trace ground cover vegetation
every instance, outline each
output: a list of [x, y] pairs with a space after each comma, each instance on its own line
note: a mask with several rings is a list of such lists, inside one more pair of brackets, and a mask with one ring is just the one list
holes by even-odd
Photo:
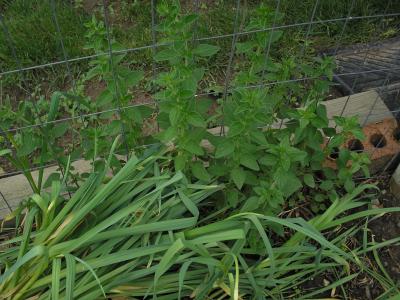
[[[360, 183], [354, 177], [369, 176], [367, 155], [347, 148], [348, 141], [364, 138], [357, 119], [339, 117], [329, 120], [323, 102], [329, 89], [335, 66], [331, 57], [311, 56], [306, 44], [298, 54], [282, 55], [278, 50], [285, 41], [285, 30], [262, 30], [285, 19], [285, 15], [266, 5], [258, 5], [244, 19], [244, 30], [256, 32], [238, 39], [235, 48], [230, 82], [219, 90], [213, 87], [217, 99], [199, 98], [198, 93], [223, 47], [210, 41], [194, 41], [194, 28], [202, 25], [202, 16], [180, 6], [179, 1], [159, 1], [157, 8], [158, 21], [155, 29], [161, 46], [151, 53], [160, 70], [150, 81], [147, 70], [138, 67], [130, 54], [118, 51], [124, 48], [117, 40], [118, 34], [95, 16], [85, 22], [84, 49], [98, 55], [70, 89], [54, 92], [48, 101], [45, 96], [21, 102], [16, 109], [11, 100], [0, 109], [3, 149], [0, 154], [26, 175], [34, 193], [6, 220], [14, 220], [14, 230], [4, 230], [11, 237], [0, 245], [0, 292], [8, 299], [44, 298], [89, 299], [120, 296], [124, 297], [174, 299], [189, 297], [200, 299], [293, 299], [340, 295], [346, 297], [346, 285], [358, 276], [367, 276], [379, 284], [382, 300], [398, 294], [398, 284], [390, 277], [379, 259], [380, 249], [399, 242], [399, 237], [378, 243], [367, 229], [369, 222], [386, 213], [397, 212], [399, 208], [373, 208], [370, 200], [376, 196], [376, 186]], [[139, 86], [149, 86], [155, 101], [148, 104], [131, 101]], [[311, 215], [295, 218], [282, 216], [283, 211], [295, 208], [303, 203], [312, 211]], [[92, 172], [82, 174], [73, 169], [72, 162], [81, 157], [92, 161]], [[305, 290], [303, 283], [316, 276], [329, 277], [328, 284]], [[94, 82], [103, 83], [96, 97], [85, 94], [85, 86]], [[44, 165], [55, 161], [60, 169], [45, 180]], [[39, 178], [35, 179], [29, 169], [33, 166], [39, 166]], [[361, 242], [354, 245], [350, 241], [361, 236]], [[72, 120], [63, 123], [60, 119], [70, 116]], [[135, 1], [130, 9], [138, 9]], [[9, 130], [17, 127], [26, 127], [21, 130]]]

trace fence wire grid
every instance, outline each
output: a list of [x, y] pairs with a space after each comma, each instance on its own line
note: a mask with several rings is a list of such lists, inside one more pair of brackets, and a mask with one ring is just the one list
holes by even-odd
[[[346, 14], [341, 17], [322, 19], [318, 18], [317, 11], [326, 0], [313, 0], [308, 19], [301, 22], [285, 24], [279, 24], [277, 16], [282, 12], [282, 0], [268, 1], [274, 6], [275, 14], [272, 26], [257, 30], [244, 30], [241, 23], [243, 15], [249, 11], [247, 1], [237, 0], [231, 0], [231, 4], [234, 11], [234, 17], [231, 26], [231, 32], [209, 36], [200, 36], [198, 19], [194, 26], [193, 43], [208, 41], [230, 40], [229, 51], [223, 73], [226, 77], [221, 80], [223, 87], [221, 98], [225, 101], [227, 96], [235, 88], [230, 85], [234, 70], [236, 45], [239, 39], [260, 32], [273, 32], [277, 30], [284, 30], [301, 29], [303, 43], [299, 51], [299, 56], [305, 56], [313, 35], [313, 29], [318, 26], [335, 24], [339, 29], [334, 46], [326, 54], [336, 58], [338, 67], [334, 75], [334, 83], [346, 92], [342, 94], [347, 97], [341, 111], [340, 116], [344, 115], [355, 94], [364, 90], [359, 87], [367, 82], [366, 78], [380, 78], [379, 83], [368, 89], [378, 91], [378, 95], [370, 109], [362, 125], [366, 125], [371, 117], [388, 118], [387, 113], [375, 112], [375, 107], [379, 99], [387, 94], [393, 95], [397, 104], [400, 91], [400, 85], [396, 85], [400, 68], [400, 43], [394, 38], [393, 46], [376, 51], [376, 47], [385, 42], [379, 31], [384, 27], [388, 19], [400, 19], [400, 11], [389, 11], [396, 0], [388, 0], [384, 10], [370, 15], [354, 15], [355, 0], [348, 1], [348, 8]], [[115, 55], [146, 51], [151, 51], [153, 58], [160, 47], [167, 47], [172, 43], [159, 42], [156, 27], [158, 22], [157, 7], [159, 0], [149, 0], [151, 9], [148, 29], [151, 33], [151, 44], [117, 50], [112, 49], [113, 34], [110, 7], [114, 2], [103, 0], [95, 2], [100, 9], [105, 26], [108, 45], [108, 51], [77, 57], [70, 57], [65, 45], [65, 38], [59, 20], [59, 1], [51, 0], [48, 3], [55, 32], [54, 36], [59, 46], [60, 52], [59, 60], [35, 65], [25, 66], [18, 54], [13, 36], [9, 28], [0, 3], [0, 26], [7, 45], [12, 54], [16, 68], [0, 70], [0, 80], [12, 75], [19, 75], [22, 80], [26, 96], [22, 96], [35, 105], [35, 101], [32, 97], [29, 85], [29, 73], [64, 65], [72, 93], [77, 93], [77, 77], [74, 73], [72, 64], [79, 63], [85, 61], [89, 62], [100, 57], [107, 57], [112, 68]], [[2, 135], [19, 132], [34, 128], [42, 128], [47, 125], [73, 121], [79, 119], [83, 121], [88, 118], [113, 112], [120, 116], [122, 112], [143, 105], [158, 105], [158, 102], [150, 98], [143, 102], [124, 105], [118, 100], [119, 88], [116, 83], [116, 105], [110, 109], [83, 113], [77, 115], [60, 117], [54, 120], [21, 126], [2, 129]], [[376, 24], [376, 36], [371, 38], [372, 42], [362, 44], [356, 48], [346, 46], [343, 40], [351, 23], [367, 20]], [[269, 82], [257, 85], [245, 86], [250, 89], [310, 80], [316, 77], [303, 77], [288, 80]], [[210, 5], [210, 1], [193, 0], [180, 2], [192, 2], [188, 7], [193, 13], [200, 14], [208, 13], [203, 7]], [[33, 167], [27, 170], [15, 170], [4, 172], [0, 177], [9, 177], [27, 171], [42, 169], [57, 164], [52, 163], [42, 166]], [[15, 206], [6, 199], [6, 195], [0, 190], [0, 211], [11, 211]], [[125, 149], [125, 154], [129, 154], [132, 150], [127, 141], [126, 127], [122, 126], [121, 133]], [[150, 78], [155, 79], [160, 69], [155, 60], [151, 60]], [[400, 105], [396, 107], [389, 107], [388, 112], [397, 120], [400, 116]], [[265, 46], [265, 62], [269, 59], [271, 52], [271, 38]], [[380, 178], [390, 165], [390, 161], [380, 174], [366, 178], [360, 178], [360, 180], [370, 180]], [[198, 91], [197, 97], [213, 95], [214, 91]], [[350, 62], [351, 68], [342, 67], [348, 62], [348, 58], [356, 55], [358, 60]], [[293, 1], [293, 5], [301, 5], [300, 1]], [[148, 147], [154, 144], [136, 146], [139, 147]], [[373, 0], [365, 0], [366, 5]], [[113, 69], [111, 74], [116, 75]], [[370, 52], [375, 49], [374, 54]]]

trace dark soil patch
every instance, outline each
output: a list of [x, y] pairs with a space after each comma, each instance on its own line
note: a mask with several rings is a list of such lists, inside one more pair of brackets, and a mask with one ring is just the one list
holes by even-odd
[[13, 166], [5, 157], [1, 156], [0, 159], [0, 177], [4, 175], [5, 174], [15, 171], [15, 168]]
[[[326, 293], [317, 296], [322, 297], [331, 297], [335, 299], [344, 299], [343, 290], [346, 294], [346, 299], [357, 300], [369, 300], [376, 299], [385, 292], [380, 283], [367, 273], [363, 272], [351, 281], [343, 285], [343, 289], [339, 288], [325, 292]], [[374, 237], [375, 242], [379, 243], [388, 240], [399, 237], [400, 235], [400, 213], [390, 213], [370, 222], [368, 227]], [[397, 286], [400, 286], [400, 245], [392, 245], [387, 247], [382, 248], [377, 251], [379, 258], [386, 271]], [[381, 182], [375, 182], [381, 188], [381, 192], [377, 195], [377, 199], [372, 200], [372, 206], [375, 208], [400, 207], [400, 200], [395, 197], [389, 190], [389, 185], [390, 175], [382, 177]], [[335, 274], [328, 272], [316, 276], [303, 284], [301, 287], [305, 293], [321, 288], [336, 281], [337, 280]], [[367, 256], [360, 258], [369, 268], [382, 275], [382, 274], [372, 254], [371, 252]], [[348, 241], [352, 247], [360, 247], [362, 244], [362, 233]], [[347, 224], [346, 228], [353, 226], [362, 226], [362, 223], [357, 222]], [[360, 272], [360, 269], [356, 266], [351, 266], [352, 273]]]
[[[380, 218], [371, 222], [369, 226], [372, 232], [375, 236], [377, 242], [380, 242], [398, 237], [400, 236], [400, 213], [390, 213], [392, 214], [387, 214]], [[386, 270], [393, 280], [396, 283], [400, 285], [400, 245], [394, 245], [384, 249], [380, 253], [380, 257], [384, 266]], [[390, 193], [385, 193], [380, 195], [380, 205], [383, 207], [400, 207], [400, 200]]]
[[85, 86], [84, 91], [85, 95], [89, 96], [92, 100], [94, 100], [103, 92], [106, 87], [106, 83], [103, 81], [101, 81], [94, 79], [91, 80], [84, 84], [86, 85]]
[[345, 96], [340, 90], [339, 88], [335, 86], [331, 86], [325, 100], [331, 100]]
[[[377, 243], [392, 239], [400, 236], [400, 213], [390, 213], [370, 222], [368, 227]], [[375, 299], [381, 295], [384, 291], [381, 285], [376, 280], [365, 274], [361, 275], [356, 278], [345, 287], [346, 291], [353, 299], [361, 300], [368, 299]], [[400, 245], [390, 245], [392, 246], [385, 247], [377, 251], [379, 257], [385, 270], [396, 285], [400, 286]], [[396, 207], [400, 207], [400, 200], [398, 199], [390, 192], [388, 187], [389, 177], [384, 179], [385, 181], [380, 183], [382, 190], [378, 197], [378, 199], [373, 202], [373, 207], [381, 208]], [[382, 275], [371, 253], [366, 259], [368, 262], [371, 268]], [[361, 236], [358, 238], [361, 240]]]

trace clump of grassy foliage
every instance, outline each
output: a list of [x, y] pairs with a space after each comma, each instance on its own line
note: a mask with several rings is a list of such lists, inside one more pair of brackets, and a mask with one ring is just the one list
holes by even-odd
[[[29, 297], [40, 299], [92, 299], [117, 296], [136, 297], [152, 296], [161, 299], [179, 299], [187, 297], [198, 299], [220, 299], [227, 297], [234, 299], [297, 298], [309, 298], [339, 287], [363, 272], [375, 277], [389, 295], [398, 292], [390, 278], [371, 269], [363, 262], [363, 257], [368, 253], [399, 241], [399, 238], [378, 244], [366, 236], [363, 246], [353, 249], [344, 246], [349, 239], [360, 231], [360, 227], [352, 226], [340, 231], [342, 226], [351, 221], [400, 210], [396, 208], [382, 209], [369, 209], [356, 213], [344, 215], [353, 209], [364, 205], [361, 194], [368, 186], [362, 186], [342, 198], [337, 198], [324, 213], [308, 221], [298, 218], [283, 219], [255, 213], [243, 213], [210, 219], [205, 223], [198, 209], [212, 199], [214, 192], [224, 187], [213, 184], [191, 184], [181, 172], [172, 173], [165, 167], [168, 161], [162, 152], [153, 150], [141, 158], [132, 157], [120, 171], [109, 181], [105, 181], [111, 155], [106, 168], [101, 172], [93, 173], [71, 198], [62, 196], [68, 180], [54, 181], [50, 191], [32, 195], [13, 215], [16, 219], [17, 225], [14, 237], [1, 243], [0, 270], [0, 289], [4, 299], [25, 299]], [[328, 271], [336, 273], [336, 280], [324, 287], [305, 292], [298, 288], [306, 279]], [[285, 226], [286, 233], [282, 243], [271, 240], [271, 228], [275, 225]], [[250, 232], [256, 232], [264, 246], [260, 250], [252, 247], [248, 237]], [[329, 240], [321, 233], [334, 230], [338, 233]]]

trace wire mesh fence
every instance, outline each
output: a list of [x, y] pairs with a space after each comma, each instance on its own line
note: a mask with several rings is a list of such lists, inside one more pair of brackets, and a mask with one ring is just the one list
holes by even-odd
[[[400, 67], [400, 47], [395, 43], [390, 47], [377, 47], [384, 42], [388, 21], [393, 22], [395, 29], [400, 22], [400, 7], [396, 1], [387, 1], [380, 11], [373, 6], [376, 1], [342, 1], [346, 4], [343, 16], [321, 19], [321, 11], [329, 4], [323, 0], [310, 1], [305, 17], [300, 21], [280, 21], [278, 15], [287, 13], [288, 5], [302, 9], [301, 1], [255, 1], [257, 5], [264, 2], [272, 8], [274, 17], [271, 26], [260, 29], [245, 29], [242, 21], [253, 12], [248, 1], [217, 1], [213, 4], [209, 1], [194, 0], [196, 1], [181, 1], [185, 9], [199, 15], [207, 15], [211, 6], [226, 2], [230, 10], [229, 27], [231, 31], [203, 37], [201, 31], [201, 19], [198, 19], [193, 27], [192, 43], [224, 41], [227, 45], [223, 54], [224, 61], [219, 68], [222, 74], [217, 80], [222, 87], [218, 97], [225, 101], [232, 91], [239, 88], [255, 89], [300, 82], [306, 82], [317, 77], [304, 76], [282, 80], [272, 80], [255, 85], [235, 86], [231, 84], [235, 68], [237, 43], [252, 35], [259, 33], [273, 34], [277, 31], [286, 31], [299, 41], [300, 46], [293, 51], [299, 57], [306, 56], [309, 50], [315, 48], [312, 44], [322, 36], [320, 26], [333, 26], [336, 31], [331, 44], [326, 51], [314, 51], [313, 55], [320, 56], [328, 55], [335, 58], [338, 66], [334, 75], [334, 84], [345, 91], [342, 96], [347, 97], [341, 110], [340, 116], [344, 115], [355, 93], [367, 90], [375, 90], [379, 92], [362, 125], [366, 125], [369, 119], [375, 116], [387, 117], [387, 113], [375, 112], [375, 103], [389, 93], [398, 95], [400, 87], [392, 86], [396, 81]], [[112, 1], [87, 1], [95, 3], [98, 10], [88, 14], [95, 16], [104, 23], [104, 35], [107, 41], [106, 50], [75, 57], [71, 56], [66, 46], [68, 37], [65, 33], [59, 20], [61, 5], [58, 0], [44, 1], [48, 7], [49, 17], [54, 27], [53, 38], [57, 43], [59, 51], [59, 59], [38, 64], [28, 65], [19, 55], [15, 40], [8, 23], [10, 19], [4, 16], [7, 12], [8, 1], [0, 2], [0, 25], [2, 29], [2, 39], [10, 53], [13, 61], [9, 64], [1, 63], [0, 77], [2, 81], [17, 75], [19, 87], [25, 94], [18, 94], [22, 101], [30, 102], [35, 110], [39, 111], [38, 104], [30, 78], [34, 74], [60, 67], [65, 71], [66, 85], [69, 96], [62, 98], [62, 101], [72, 101], [76, 111], [57, 115], [54, 119], [37, 118], [33, 124], [13, 125], [1, 128], [3, 137], [33, 130], [44, 130], [49, 126], [66, 123], [71, 130], [74, 122], [87, 123], [90, 118], [113, 115], [118, 119], [124, 118], [124, 113], [143, 106], [152, 106], [156, 112], [160, 102], [153, 97], [157, 90], [152, 86], [146, 90], [147, 99], [139, 101], [134, 97], [125, 104], [121, 102], [121, 88], [118, 84], [118, 75], [114, 69], [115, 63], [121, 55], [148, 52], [153, 58], [159, 50], [170, 47], [174, 41], [164, 41], [158, 32], [159, 17], [156, 7], [163, 1], [143, 1], [133, 8], [138, 11], [145, 9], [149, 16], [147, 27], [138, 29], [147, 32], [152, 43], [137, 46], [114, 48], [114, 19], [125, 8]], [[113, 97], [113, 107], [93, 111], [82, 104], [78, 97], [72, 97], [80, 93], [80, 74], [74, 71], [75, 65], [83, 62], [90, 65], [95, 59], [106, 59], [115, 83]], [[348, 54], [341, 49], [349, 46], [349, 41], [344, 41], [350, 30], [355, 30], [353, 25], [361, 22], [371, 23], [371, 33], [360, 33], [356, 41], [365, 40], [363, 44], [356, 49], [350, 48]], [[119, 153], [129, 156], [132, 150], [155, 145], [152, 143], [131, 145], [129, 129], [122, 122], [117, 130], [122, 137], [123, 146]], [[37, 162], [25, 169], [6, 169], [0, 177], [6, 177], [34, 170], [39, 170], [58, 163], [56, 160], [41, 164]], [[141, 63], [149, 67], [145, 72], [147, 77], [155, 81], [164, 68], [154, 58]], [[270, 37], [265, 45], [265, 62], [270, 59], [274, 50]], [[197, 91], [196, 98], [215, 95], [216, 90], [205, 89]], [[79, 142], [79, 130], [72, 130], [68, 142], [74, 145]], [[369, 14], [360, 14], [355, 8], [366, 5], [374, 7]], [[387, 110], [397, 119], [400, 115], [400, 106], [394, 105]], [[4, 205], [0, 210], [11, 210], [12, 207], [0, 193]], [[361, 83], [365, 86], [366, 78], [374, 78], [375, 85], [359, 87]], [[356, 53], [357, 61], [349, 61], [348, 57]], [[16, 112], [18, 103], [13, 103], [12, 107]], [[380, 174], [363, 179], [379, 178]], [[385, 166], [382, 172], [386, 171], [389, 166]], [[396, 40], [395, 32], [391, 40]], [[78, 155], [73, 161], [81, 159]], [[223, 125], [223, 117], [219, 126]]]

